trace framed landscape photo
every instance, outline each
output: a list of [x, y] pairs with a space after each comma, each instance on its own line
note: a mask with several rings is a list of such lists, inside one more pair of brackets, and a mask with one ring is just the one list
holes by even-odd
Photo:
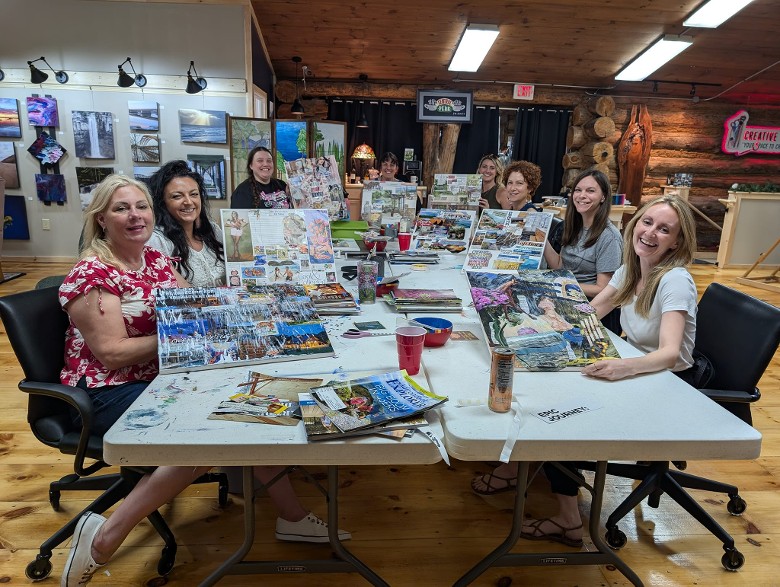
[[230, 147], [230, 166], [232, 185], [233, 190], [247, 177], [246, 168], [247, 158], [250, 151], [258, 145], [272, 150], [272, 124], [271, 120], [230, 116], [228, 123], [228, 143]]
[[473, 94], [469, 91], [427, 90], [417, 89], [417, 122], [442, 123], [471, 123], [473, 116]]

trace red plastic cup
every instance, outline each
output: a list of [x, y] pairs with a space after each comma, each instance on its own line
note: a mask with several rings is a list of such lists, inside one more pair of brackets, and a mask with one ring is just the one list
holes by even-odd
[[409, 249], [411, 244], [411, 233], [398, 233], [398, 237], [399, 249], [401, 251], [405, 251]]
[[424, 328], [412, 326], [404, 326], [396, 328], [396, 336], [399, 365], [399, 369], [406, 370], [409, 375], [416, 375], [420, 369], [421, 358], [426, 331]]

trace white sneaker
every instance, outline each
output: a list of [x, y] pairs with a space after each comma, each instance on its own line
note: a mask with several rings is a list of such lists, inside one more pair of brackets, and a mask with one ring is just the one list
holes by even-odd
[[73, 587], [87, 584], [98, 569], [104, 565], [96, 563], [91, 555], [91, 547], [95, 536], [102, 525], [106, 522], [106, 518], [93, 512], [87, 512], [78, 520], [71, 543], [71, 549], [64, 568], [61, 580], [61, 587]]
[[[329, 542], [328, 533], [328, 525], [314, 514], [310, 512], [307, 516], [296, 522], [288, 521], [277, 517], [275, 537], [279, 540], [286, 541], [324, 543]], [[351, 533], [338, 529], [338, 538], [342, 541], [351, 539]]]

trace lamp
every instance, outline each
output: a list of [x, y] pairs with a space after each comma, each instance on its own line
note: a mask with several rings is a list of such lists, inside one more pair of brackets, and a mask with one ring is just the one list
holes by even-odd
[[[144, 87], [147, 83], [147, 78], [142, 74], [136, 74], [130, 57], [127, 57], [125, 61], [118, 66], [119, 77], [116, 84], [120, 87], [127, 88], [134, 84], [140, 87]], [[132, 77], [124, 71], [123, 66], [126, 62], [129, 65], [135, 77]]]
[[711, 0], [704, 4], [683, 22], [683, 26], [690, 27], [715, 28], [727, 20], [754, 0]]
[[292, 60], [295, 64], [295, 90], [296, 96], [292, 105], [291, 109], [291, 113], [297, 116], [301, 116], [304, 114], [305, 110], [299, 98], [298, 83], [298, 67], [302, 60], [300, 56], [293, 56]]
[[27, 61], [31, 74], [30, 79], [33, 84], [40, 84], [48, 79], [48, 75], [32, 64], [38, 61], [43, 61], [55, 74], [55, 79], [58, 83], [63, 84], [68, 83], [69, 77], [67, 73], [63, 71], [55, 71], [42, 55], [40, 58], [31, 61]]
[[365, 143], [362, 143], [355, 148], [352, 155], [352, 160], [353, 168], [357, 165], [360, 177], [365, 177], [366, 174], [369, 167], [373, 166], [376, 160], [376, 156], [372, 148]]
[[362, 102], [361, 105], [360, 117], [356, 125], [357, 128], [368, 128], [369, 126], [365, 113], [363, 109]]
[[692, 44], [692, 39], [688, 37], [672, 35], [664, 35], [617, 74], [614, 79], [621, 81], [641, 81], [686, 49]]
[[[204, 77], [199, 77], [193, 61], [191, 61], [187, 73], [188, 80], [185, 91], [189, 94], [196, 94], [207, 88], [207, 81]], [[193, 71], [196, 77], [192, 76]]]
[[499, 29], [497, 25], [476, 24], [470, 24], [466, 28], [461, 38], [448, 68], [451, 71], [457, 71], [476, 72], [495, 41], [499, 33]]

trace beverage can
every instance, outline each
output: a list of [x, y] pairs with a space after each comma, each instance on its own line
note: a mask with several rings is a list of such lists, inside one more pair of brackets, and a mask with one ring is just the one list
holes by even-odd
[[514, 371], [514, 359], [515, 353], [513, 349], [506, 347], [495, 347], [492, 353], [488, 406], [493, 412], [505, 413], [510, 410], [512, 399], [512, 395]]

